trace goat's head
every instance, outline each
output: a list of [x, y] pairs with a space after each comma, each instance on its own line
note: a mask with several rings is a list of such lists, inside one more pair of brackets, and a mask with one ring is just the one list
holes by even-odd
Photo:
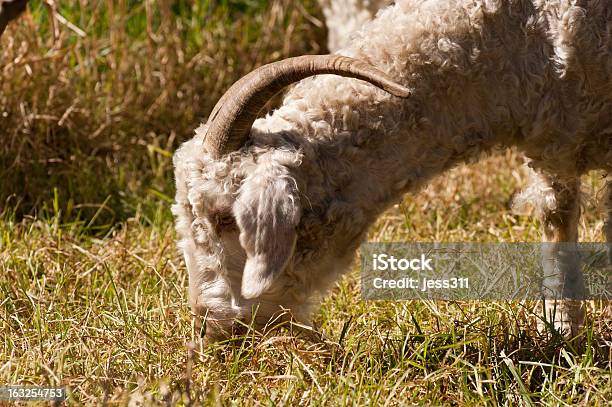
[[238, 319], [263, 325], [285, 308], [301, 317], [308, 300], [306, 290], [298, 288], [305, 272], [295, 251], [297, 238], [304, 209], [299, 174], [301, 151], [277, 140], [266, 146], [248, 145], [252, 124], [265, 104], [284, 87], [309, 76], [320, 74], [336, 74], [365, 80], [397, 96], [408, 97], [409, 90], [395, 83], [382, 72], [366, 63], [345, 57], [328, 55], [297, 57], [264, 66], [248, 74], [231, 87], [215, 106], [207, 123], [199, 128], [195, 138], [184, 144], [175, 156], [177, 195], [173, 210], [177, 218], [177, 228], [189, 273], [190, 299], [193, 313], [206, 318], [206, 335], [214, 338], [231, 333]]

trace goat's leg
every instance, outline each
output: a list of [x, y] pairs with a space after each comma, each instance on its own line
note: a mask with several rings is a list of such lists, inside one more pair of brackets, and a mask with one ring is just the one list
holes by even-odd
[[576, 336], [583, 325], [585, 308], [583, 302], [585, 291], [584, 279], [580, 266], [576, 244], [578, 236], [578, 223], [580, 215], [580, 183], [579, 178], [569, 179], [561, 179], [544, 175], [540, 175], [547, 192], [553, 194], [554, 204], [541, 209], [544, 244], [542, 250], [542, 256], [544, 276], [542, 288], [544, 296], [544, 317], [539, 326], [543, 330], [551, 326], [569, 336]]
[[603, 231], [605, 239], [608, 245], [607, 252], [608, 250], [608, 267], [612, 267], [612, 175], [607, 177], [605, 189], [604, 202], [605, 219]]

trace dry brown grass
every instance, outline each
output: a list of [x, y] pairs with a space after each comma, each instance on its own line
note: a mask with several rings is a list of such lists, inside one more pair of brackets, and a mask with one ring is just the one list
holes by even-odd
[[[180, 254], [176, 253], [171, 222], [144, 228], [140, 219], [129, 220], [104, 239], [83, 238], [76, 227], [62, 227], [53, 219], [0, 223], [0, 299], [0, 383], [67, 385], [71, 391], [71, 404], [97, 404], [104, 400], [112, 404], [191, 404], [247, 405], [464, 404], [561, 404], [606, 405], [611, 395], [612, 315], [602, 302], [592, 302], [582, 350], [559, 336], [550, 338], [536, 331], [534, 305], [508, 302], [365, 302], [360, 299], [357, 269], [345, 277], [324, 303], [315, 320], [317, 329], [309, 335], [288, 327], [261, 334], [251, 333], [227, 343], [207, 345], [198, 337], [186, 304], [186, 275]], [[511, 153], [468, 168], [456, 169], [422, 194], [408, 197], [400, 206], [389, 211], [372, 230], [372, 237], [395, 241], [436, 232], [441, 240], [477, 241], [538, 239], [537, 225], [528, 218], [511, 216], [504, 211], [516, 180], [507, 164], [517, 159]], [[580, 233], [598, 233], [597, 210], [587, 206], [587, 223]], [[482, 177], [484, 171], [496, 169], [496, 177]], [[402, 216], [402, 206], [415, 207]], [[477, 181], [465, 185], [465, 176]]]

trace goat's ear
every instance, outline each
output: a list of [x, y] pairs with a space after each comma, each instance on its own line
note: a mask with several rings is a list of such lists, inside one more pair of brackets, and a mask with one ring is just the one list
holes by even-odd
[[295, 182], [281, 165], [271, 165], [264, 169], [251, 174], [241, 187], [239, 197], [234, 205], [234, 212], [240, 231], [240, 243], [246, 252], [247, 257], [242, 278], [241, 292], [242, 296], [248, 299], [258, 297], [271, 287], [274, 281], [285, 268], [292, 256], [296, 245], [296, 227], [299, 222], [301, 212], [297, 190]]

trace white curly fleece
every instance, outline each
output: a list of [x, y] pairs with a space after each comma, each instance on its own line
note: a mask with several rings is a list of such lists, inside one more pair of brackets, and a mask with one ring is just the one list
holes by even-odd
[[307, 320], [319, 299], [348, 268], [369, 226], [390, 205], [458, 163], [476, 159], [498, 147], [517, 146], [539, 171], [570, 179], [593, 169], [612, 170], [612, 2], [593, 0], [405, 0], [383, 10], [356, 35], [342, 53], [372, 63], [414, 91], [410, 99], [398, 99], [362, 81], [325, 74], [304, 80], [287, 93], [281, 108], [254, 123], [250, 143], [241, 150], [215, 161], [202, 148], [203, 127], [175, 155], [177, 194], [173, 209], [190, 277], [190, 294], [193, 310], [226, 329], [235, 317], [249, 320], [255, 307], [261, 324], [283, 307], [291, 310], [298, 319]]

